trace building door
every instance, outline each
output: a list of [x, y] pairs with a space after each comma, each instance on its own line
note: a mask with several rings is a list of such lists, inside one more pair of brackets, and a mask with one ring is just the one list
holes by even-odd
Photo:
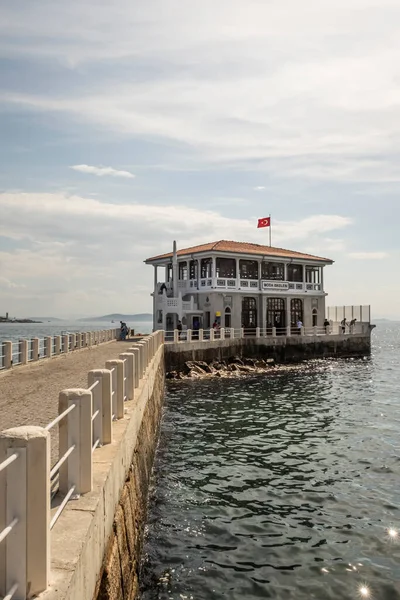
[[300, 321], [303, 323], [303, 303], [301, 299], [292, 299], [291, 302], [291, 328], [295, 330], [297, 330], [297, 322]]
[[256, 331], [257, 323], [257, 303], [255, 298], [249, 297], [245, 297], [242, 301], [242, 327], [246, 330], [249, 335], [255, 335]]
[[272, 333], [272, 328], [275, 327], [277, 331], [277, 334], [282, 334], [286, 333], [286, 319], [285, 300], [282, 298], [267, 298], [267, 316], [266, 320], [267, 330], [268, 333]]
[[312, 326], [315, 327], [317, 326], [318, 322], [318, 312], [316, 308], [314, 308], [312, 312]]
[[231, 328], [231, 309], [232, 308], [228, 307], [225, 309], [224, 318], [224, 325], [225, 329], [227, 328]]

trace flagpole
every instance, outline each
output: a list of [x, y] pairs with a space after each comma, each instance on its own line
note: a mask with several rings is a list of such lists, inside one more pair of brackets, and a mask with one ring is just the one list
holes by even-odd
[[270, 222], [269, 231], [269, 245], [271, 248], [272, 244], [272, 229], [271, 214], [269, 214], [269, 224]]

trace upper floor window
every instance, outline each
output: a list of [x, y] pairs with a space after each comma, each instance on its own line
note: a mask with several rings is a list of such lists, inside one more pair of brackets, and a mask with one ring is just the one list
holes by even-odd
[[201, 277], [202, 279], [212, 277], [212, 259], [210, 258], [205, 258], [201, 260]]
[[189, 276], [190, 280], [196, 280], [198, 275], [198, 261], [196, 260], [191, 260], [189, 264]]
[[287, 267], [287, 280], [291, 282], [302, 282], [303, 280], [303, 267], [304, 266], [300, 265], [289, 264]]
[[240, 260], [239, 262], [240, 274], [240, 278], [245, 279], [258, 279], [258, 262], [251, 260]]
[[262, 265], [261, 278], [263, 279], [280, 281], [284, 281], [284, 264], [267, 262], [263, 262]]
[[306, 283], [310, 283], [319, 284], [321, 283], [321, 267], [307, 266], [306, 267]]
[[181, 280], [187, 280], [188, 278], [188, 273], [187, 262], [185, 261], [183, 262], [179, 262], [178, 265], [178, 279]]
[[219, 277], [232, 278], [236, 278], [236, 259], [230, 258], [224, 258], [216, 257], [216, 276]]

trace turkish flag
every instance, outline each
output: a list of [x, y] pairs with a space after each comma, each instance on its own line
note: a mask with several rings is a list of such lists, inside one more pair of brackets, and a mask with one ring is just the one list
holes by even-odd
[[264, 218], [258, 219], [258, 223], [257, 228], [270, 227], [271, 223], [271, 221], [270, 217], [268, 217]]

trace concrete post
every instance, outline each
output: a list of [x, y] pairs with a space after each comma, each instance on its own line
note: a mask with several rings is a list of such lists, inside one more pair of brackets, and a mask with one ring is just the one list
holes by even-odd
[[300, 335], [303, 336], [305, 335], [305, 330], [304, 326], [302, 326], [300, 331]]
[[113, 387], [113, 400], [115, 399], [114, 409], [115, 419], [122, 419], [124, 415], [124, 361], [117, 359], [106, 361], [106, 369], [110, 370], [115, 369], [115, 373], [116, 373], [114, 381], [116, 382], [116, 387]]
[[174, 331], [174, 343], [178, 343], [179, 341], [179, 332], [176, 328]]
[[235, 332], [234, 328], [230, 328], [230, 336], [233, 340], [235, 336]]
[[199, 341], [203, 341], [204, 337], [204, 331], [205, 330], [201, 329], [199, 331]]
[[59, 414], [64, 413], [73, 403], [76, 407], [59, 422], [59, 454], [61, 459], [73, 445], [74, 449], [65, 462], [61, 465], [59, 473], [59, 486], [61, 494], [66, 494], [74, 486], [74, 495], [79, 495], [92, 491], [92, 447], [93, 443], [92, 430], [92, 392], [85, 389], [76, 388], [62, 391], [59, 396]]
[[70, 339], [71, 351], [74, 351], [77, 347], [77, 334], [71, 334]]
[[260, 327], [256, 327], [256, 338], [260, 338]]
[[221, 328], [220, 331], [220, 339], [223, 340], [225, 339], [225, 328]]
[[100, 443], [104, 445], [112, 443], [112, 375], [110, 370], [104, 369], [97, 369], [88, 372], [88, 386], [91, 387], [97, 380], [100, 383], [92, 390], [93, 400], [93, 415], [100, 407], [100, 415], [94, 420], [93, 435], [95, 441], [101, 431]]
[[47, 336], [49, 337], [45, 337], [45, 357], [47, 358], [51, 358], [52, 354], [52, 343], [53, 341], [51, 336]]
[[68, 353], [69, 349], [69, 335], [63, 335], [62, 338], [63, 347], [62, 351], [65, 353]]
[[144, 341], [138, 342], [138, 346], [140, 350], [141, 356], [140, 360], [141, 368], [141, 377], [143, 377], [146, 371], [147, 366], [146, 361], [146, 357], [145, 346], [143, 342]]
[[140, 353], [139, 348], [135, 347], [132, 347], [125, 351], [131, 353], [134, 357], [134, 386], [136, 389], [139, 385], [140, 375]]
[[119, 359], [124, 361], [125, 365], [125, 390], [126, 400], [132, 400], [134, 397], [134, 389], [135, 385], [134, 376], [134, 361], [135, 363], [134, 355], [131, 353], [125, 352], [119, 355]]
[[39, 338], [33, 338], [32, 341], [32, 360], [35, 361], [39, 360], [39, 345], [40, 341]]
[[18, 519], [11, 532], [0, 545], [0, 595], [5, 597], [15, 583], [19, 586], [15, 598], [22, 598], [36, 596], [46, 589], [49, 583], [50, 565], [50, 433], [41, 427], [25, 426], [3, 431], [0, 435], [0, 463], [15, 454], [19, 457], [0, 473], [0, 532]]
[[190, 329], [187, 330], [187, 335], [186, 340], [187, 342], [191, 342], [192, 340], [192, 330]]
[[317, 336], [317, 328], [315, 325], [313, 328], [313, 335], [316, 336]]
[[3, 364], [5, 369], [8, 369], [12, 367], [12, 342], [10, 341], [5, 341], [7, 342], [3, 342]]
[[61, 350], [61, 336], [55, 336], [54, 339], [54, 354], [56, 355], [60, 354]]
[[211, 328], [210, 331], [210, 342], [213, 341], [214, 341], [215, 337], [215, 332], [213, 328]]
[[286, 328], [286, 334], [287, 336], [291, 336], [291, 327], [289, 324]]
[[272, 337], [276, 337], [276, 327], [272, 327]]
[[82, 345], [82, 337], [81, 333], [77, 333], [74, 337], [75, 337], [75, 346], [73, 346], [77, 349], [81, 349]]
[[244, 328], [241, 328], [240, 331], [240, 337], [243, 338], [244, 338]]
[[26, 365], [28, 362], [28, 340], [20, 340], [19, 343], [20, 364]]

